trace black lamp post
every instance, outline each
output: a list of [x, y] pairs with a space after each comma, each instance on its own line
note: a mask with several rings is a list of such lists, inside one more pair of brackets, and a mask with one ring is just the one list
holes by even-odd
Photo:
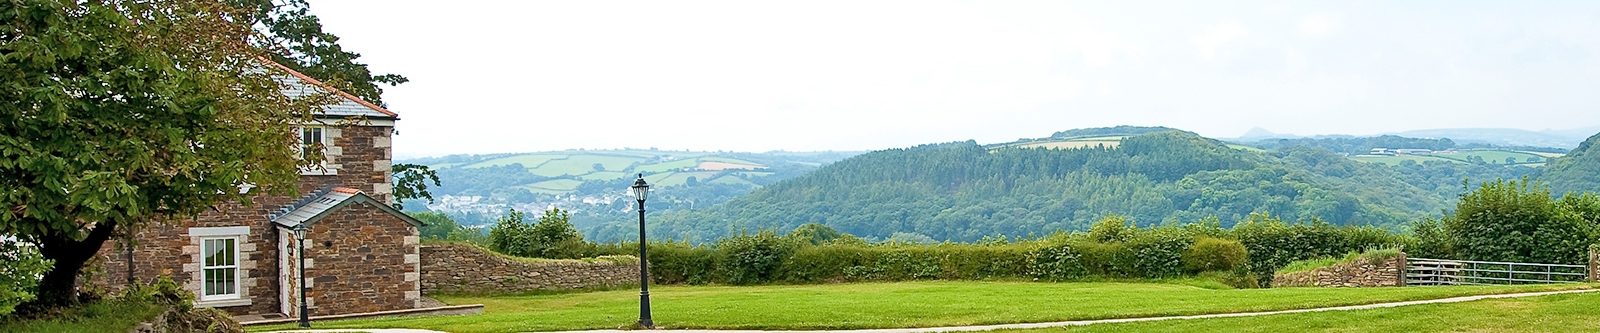
[[644, 204], [647, 198], [650, 186], [643, 178], [641, 173], [630, 188], [630, 192], [636, 198], [639, 216], [639, 249], [641, 293], [639, 326], [649, 329], [654, 329], [651, 313], [648, 287], [649, 283], [649, 278], [647, 254], [647, 246], [645, 226], [645, 209]]
[[292, 230], [294, 235], [297, 240], [298, 275], [299, 297], [299, 327], [306, 328], [310, 327], [306, 294], [307, 288], [305, 284], [305, 267], [304, 242], [306, 234], [306, 228], [304, 224], [298, 224]]

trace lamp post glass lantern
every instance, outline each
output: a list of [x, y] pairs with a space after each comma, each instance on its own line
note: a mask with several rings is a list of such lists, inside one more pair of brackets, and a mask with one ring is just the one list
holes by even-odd
[[643, 328], [654, 328], [650, 308], [648, 285], [649, 285], [649, 278], [647, 254], [647, 245], [645, 225], [645, 211], [644, 204], [647, 198], [650, 186], [643, 178], [641, 173], [630, 188], [630, 192], [636, 199], [639, 217], [639, 241], [640, 285], [641, 289], [640, 298], [640, 314], [639, 325]]
[[292, 230], [297, 242], [298, 273], [299, 301], [299, 326], [303, 328], [309, 328], [310, 326], [306, 293], [305, 276], [305, 260], [304, 243], [307, 230], [304, 224], [295, 225]]

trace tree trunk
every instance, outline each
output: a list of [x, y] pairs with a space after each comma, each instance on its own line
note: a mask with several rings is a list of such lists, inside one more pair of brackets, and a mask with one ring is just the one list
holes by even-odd
[[36, 299], [24, 307], [32, 309], [45, 309], [71, 305], [77, 303], [77, 278], [86, 263], [98, 252], [115, 228], [115, 222], [97, 223], [84, 240], [73, 240], [63, 235], [39, 239], [39, 249], [42, 256], [54, 262], [52, 268], [44, 274], [39, 286], [39, 292]]

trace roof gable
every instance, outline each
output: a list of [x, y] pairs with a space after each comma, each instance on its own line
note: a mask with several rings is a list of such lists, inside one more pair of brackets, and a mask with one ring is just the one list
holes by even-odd
[[284, 92], [288, 97], [295, 98], [328, 92], [335, 94], [338, 98], [338, 102], [324, 107], [321, 116], [334, 117], [359, 117], [383, 119], [399, 119], [397, 114], [383, 107], [367, 101], [299, 72], [279, 63], [268, 60], [263, 61], [289, 75], [283, 78], [287, 87]]
[[351, 204], [358, 203], [365, 203], [375, 207], [382, 211], [417, 227], [423, 227], [422, 222], [358, 190], [342, 187], [321, 190], [277, 211], [269, 216], [270, 220], [279, 227], [290, 228], [300, 225], [310, 226], [320, 221], [329, 215]]

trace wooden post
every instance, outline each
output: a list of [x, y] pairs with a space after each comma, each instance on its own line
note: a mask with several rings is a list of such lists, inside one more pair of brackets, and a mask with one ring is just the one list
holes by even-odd
[[1600, 244], [1589, 246], [1588, 257], [1587, 282], [1595, 282], [1600, 281]]
[[1401, 251], [1396, 259], [1397, 273], [1397, 280], [1395, 286], [1406, 286], [1407, 262], [1407, 255], [1405, 252]]

